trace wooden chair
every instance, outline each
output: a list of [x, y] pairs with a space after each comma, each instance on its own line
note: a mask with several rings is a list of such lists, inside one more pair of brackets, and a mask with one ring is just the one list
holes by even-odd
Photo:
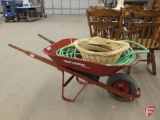
[[99, 36], [104, 38], [115, 39], [119, 39], [119, 29], [122, 24], [121, 21], [121, 11], [117, 11], [112, 9], [101, 9], [92, 11], [88, 9], [87, 8], [86, 12], [88, 23], [89, 28], [90, 32], [90, 37]]
[[129, 11], [138, 12], [144, 9], [145, 8], [141, 6], [137, 6], [133, 5], [131, 6], [127, 6], [129, 7], [122, 8], [122, 10]]
[[[139, 12], [134, 12], [133, 14], [133, 18], [136, 18], [137, 20], [138, 21], [129, 23], [129, 39], [133, 41], [137, 42], [146, 47], [150, 50], [150, 53], [147, 54], [147, 60], [141, 60], [143, 61], [147, 61], [147, 64], [149, 64], [151, 63], [152, 68], [152, 72], [155, 76], [156, 74], [156, 64], [154, 50], [160, 50], [160, 36], [159, 32], [160, 22], [157, 22], [157, 19], [160, 15], [160, 10], [143, 10]], [[135, 45], [130, 44], [133, 49], [141, 49]], [[129, 73], [130, 71], [130, 67], [127, 72]], [[158, 31], [158, 35], [157, 33]]]
[[128, 39], [128, 31], [129, 33], [128, 28], [128, 24], [136, 19], [134, 18], [133, 17], [133, 12], [138, 12], [144, 9], [145, 8], [141, 6], [137, 6], [133, 5], [132, 6], [128, 6], [124, 8], [122, 8], [122, 17], [121, 15], [123, 23], [123, 28], [121, 29], [125, 32], [121, 32], [124, 33], [120, 35], [122, 35], [122, 39]]

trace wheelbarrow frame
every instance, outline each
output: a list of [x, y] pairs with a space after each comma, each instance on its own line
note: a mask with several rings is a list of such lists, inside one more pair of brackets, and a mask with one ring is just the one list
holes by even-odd
[[[86, 86], [90, 84], [95, 85], [107, 90], [108, 91], [113, 93], [126, 99], [130, 101], [132, 101], [136, 98], [139, 98], [141, 95], [140, 88], [138, 88], [138, 93], [134, 95], [131, 95], [116, 89], [105, 84], [101, 82], [98, 82], [94, 80], [91, 78], [87, 77], [80, 73], [78, 73], [78, 72], [62, 66], [58, 64], [57, 64], [53, 61], [39, 55], [30, 51], [25, 50], [21, 48], [11, 44], [9, 44], [7, 45], [22, 52], [29, 56], [38, 60], [54, 67], [55, 67], [62, 72], [62, 99], [68, 102], [73, 102], [78, 96]], [[84, 86], [79, 90], [79, 91], [72, 99], [65, 97], [64, 93], [65, 91], [65, 87], [72, 81], [75, 76], [77, 81], [78, 82]], [[56, 43], [54, 41], [50, 40], [42, 35], [38, 34], [38, 36], [39, 36], [50, 43], [52, 44]], [[65, 78], [65, 72], [71, 74], [71, 78], [70, 76], [66, 81]], [[136, 56], [138, 57], [134, 64], [138, 63], [140, 59], [139, 55]], [[79, 78], [84, 80], [85, 82], [80, 81]]]

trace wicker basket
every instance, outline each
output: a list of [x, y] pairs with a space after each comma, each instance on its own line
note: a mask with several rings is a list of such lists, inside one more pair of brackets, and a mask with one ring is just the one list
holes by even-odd
[[106, 40], [106, 44], [107, 44], [114, 49], [113, 51], [105, 52], [97, 52], [85, 49], [80, 46], [83, 42], [86, 42], [90, 40], [86, 40], [84, 39], [82, 40], [76, 40], [74, 43], [75, 47], [79, 50], [83, 59], [84, 60], [94, 62], [105, 64], [112, 64], [116, 63], [119, 59], [122, 53], [123, 52], [125, 51], [130, 47], [128, 43], [120, 41]]

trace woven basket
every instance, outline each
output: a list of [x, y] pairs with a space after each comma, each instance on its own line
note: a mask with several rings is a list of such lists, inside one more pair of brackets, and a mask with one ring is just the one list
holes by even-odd
[[105, 64], [112, 64], [116, 63], [119, 59], [122, 53], [123, 52], [125, 51], [130, 47], [128, 43], [120, 41], [106, 40], [106, 43], [114, 49], [113, 51], [105, 52], [97, 52], [89, 50], [87, 50], [81, 47], [80, 45], [84, 42], [90, 41], [88, 40], [82, 39], [84, 40], [78, 40], [74, 41], [74, 43], [75, 47], [79, 50], [83, 59], [84, 60], [94, 62]]

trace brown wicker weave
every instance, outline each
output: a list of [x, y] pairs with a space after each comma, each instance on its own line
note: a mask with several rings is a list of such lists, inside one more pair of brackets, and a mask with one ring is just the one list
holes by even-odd
[[[114, 49], [113, 51], [103, 52], [98, 52], [95, 50], [96, 51], [92, 50], [88, 49], [90, 50], [88, 50], [82, 47], [81, 47], [83, 43], [86, 43], [91, 40], [87, 40], [83, 39], [84, 40], [76, 40], [74, 43], [75, 47], [79, 50], [83, 59], [84, 60], [94, 62], [105, 64], [112, 64], [116, 63], [119, 59], [122, 53], [123, 52], [125, 51], [130, 47], [128, 43], [120, 41], [107, 40], [106, 38], [106, 44]], [[95, 47], [96, 49], [96, 46]]]

